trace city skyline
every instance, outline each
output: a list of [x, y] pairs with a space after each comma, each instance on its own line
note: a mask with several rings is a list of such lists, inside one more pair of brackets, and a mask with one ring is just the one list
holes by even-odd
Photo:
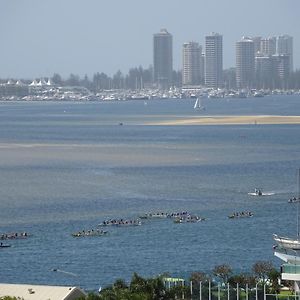
[[128, 4], [117, 0], [101, 3], [95, 0], [90, 0], [88, 4], [78, 0], [66, 0], [62, 2], [55, 0], [48, 2], [33, 0], [3, 0], [1, 3], [0, 20], [1, 52], [0, 61], [0, 78], [27, 78], [49, 76], [58, 73], [65, 77], [72, 73], [82, 76], [86, 74], [90, 76], [99, 71], [107, 73], [111, 75], [120, 70], [125, 73], [132, 67], [141, 65], [146, 68], [153, 64], [152, 45], [152, 36], [162, 28], [166, 28], [173, 36], [173, 64], [174, 70], [180, 70], [182, 66], [182, 46], [185, 42], [194, 41], [204, 46], [205, 37], [212, 32], [219, 32], [223, 35], [224, 69], [235, 67], [235, 43], [242, 36], [262, 36], [267, 37], [277, 35], [287, 34], [294, 37], [294, 69], [299, 68], [300, 58], [296, 55], [300, 48], [298, 35], [297, 12], [300, 7], [300, 3], [294, 0], [288, 0], [283, 3], [278, 1], [274, 6], [274, 1], [268, 0], [262, 2], [254, 0], [249, 3], [243, 3], [237, 0], [230, 0], [225, 3], [215, 0], [208, 2], [191, 0], [189, 5], [188, 18], [184, 12], [187, 8], [184, 4], [168, 0], [162, 3], [156, 0], [150, 3], [133, 0]]

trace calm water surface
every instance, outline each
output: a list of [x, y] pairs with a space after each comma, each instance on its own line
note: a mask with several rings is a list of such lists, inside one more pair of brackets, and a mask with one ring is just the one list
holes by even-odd
[[[25, 240], [8, 241], [13, 247], [0, 250], [0, 282], [46, 284], [79, 285], [86, 289], [97, 289], [120, 277], [129, 280], [134, 270], [144, 276], [151, 276], [166, 272], [176, 276], [187, 276], [194, 271], [209, 271], [217, 264], [228, 263], [237, 271], [251, 269], [252, 264], [258, 260], [271, 260], [276, 266], [280, 263], [272, 254], [272, 233], [296, 234], [295, 204], [290, 204], [286, 201], [297, 192], [296, 172], [300, 165], [300, 125], [173, 126], [145, 126], [148, 121], [170, 119], [180, 116], [195, 116], [192, 100], [159, 100], [146, 103], [142, 101], [103, 103], [59, 103], [55, 102], [39, 103], [0, 103], [0, 182], [1, 190], [0, 213], [0, 232], [29, 232], [32, 236]], [[299, 96], [278, 96], [255, 99], [205, 100], [206, 115], [270, 114], [299, 115]], [[108, 218], [135, 218], [147, 212], [171, 212], [185, 210], [207, 218], [205, 222], [190, 224], [175, 224], [170, 220], [144, 221], [142, 226], [127, 228], [108, 228], [109, 234], [104, 237], [75, 239], [70, 233], [84, 229], [96, 228], [99, 223]], [[226, 217], [233, 211], [251, 210], [255, 217], [248, 219], [230, 220]], [[267, 197], [252, 197], [248, 195], [256, 186], [275, 194]], [[54, 268], [63, 272], [53, 272]]]

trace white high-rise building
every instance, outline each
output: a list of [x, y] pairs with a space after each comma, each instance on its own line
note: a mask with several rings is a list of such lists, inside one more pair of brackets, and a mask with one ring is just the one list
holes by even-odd
[[252, 39], [245, 37], [244, 36], [241, 40], [236, 43], [236, 80], [238, 88], [249, 88], [253, 87], [254, 83], [255, 69], [255, 54], [254, 43]]
[[261, 43], [262, 37], [258, 36], [254, 37], [251, 37], [251, 40], [252, 38], [254, 45], [254, 49], [256, 55], [259, 51], [260, 53], [261, 47]]
[[276, 54], [276, 37], [269, 37], [267, 38], [261, 39], [260, 50], [261, 54], [267, 56]]
[[198, 43], [194, 42], [183, 43], [183, 53], [182, 51], [183, 58], [182, 77], [182, 81], [183, 85], [199, 85], [201, 82], [201, 68], [202, 52], [202, 48]]
[[289, 67], [291, 73], [293, 70], [293, 37], [292, 37], [288, 35], [282, 35], [277, 37], [277, 54], [282, 55], [288, 55], [289, 57], [289, 62], [290, 66]]
[[207, 87], [211, 87], [215, 88], [223, 86], [223, 50], [222, 35], [217, 33], [213, 33], [205, 37], [205, 84]]

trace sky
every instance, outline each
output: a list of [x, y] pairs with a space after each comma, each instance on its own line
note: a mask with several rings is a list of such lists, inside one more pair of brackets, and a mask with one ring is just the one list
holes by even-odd
[[194, 40], [204, 46], [205, 35], [215, 32], [223, 34], [223, 63], [225, 68], [235, 67], [235, 43], [243, 36], [260, 36], [265, 37], [284, 34], [288, 34], [294, 37], [294, 68], [300, 68], [300, 22], [299, 18], [300, 6], [300, 0], [112, 0], [0, 0], [0, 78], [21, 78], [28, 79], [52, 76], [56, 72], [66, 79], [72, 73], [83, 77], [86, 73], [90, 78], [97, 72], [103, 72], [111, 76], [119, 70], [125, 75], [130, 68], [141, 66], [147, 69], [153, 62], [153, 34], [159, 32], [161, 28], [166, 28], [173, 36], [173, 66], [175, 70], [181, 69], [182, 43]]

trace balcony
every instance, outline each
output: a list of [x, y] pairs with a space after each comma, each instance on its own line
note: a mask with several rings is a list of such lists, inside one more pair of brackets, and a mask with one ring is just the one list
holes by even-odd
[[281, 273], [283, 281], [284, 280], [293, 280], [300, 281], [300, 265], [292, 264], [283, 264], [281, 268]]

